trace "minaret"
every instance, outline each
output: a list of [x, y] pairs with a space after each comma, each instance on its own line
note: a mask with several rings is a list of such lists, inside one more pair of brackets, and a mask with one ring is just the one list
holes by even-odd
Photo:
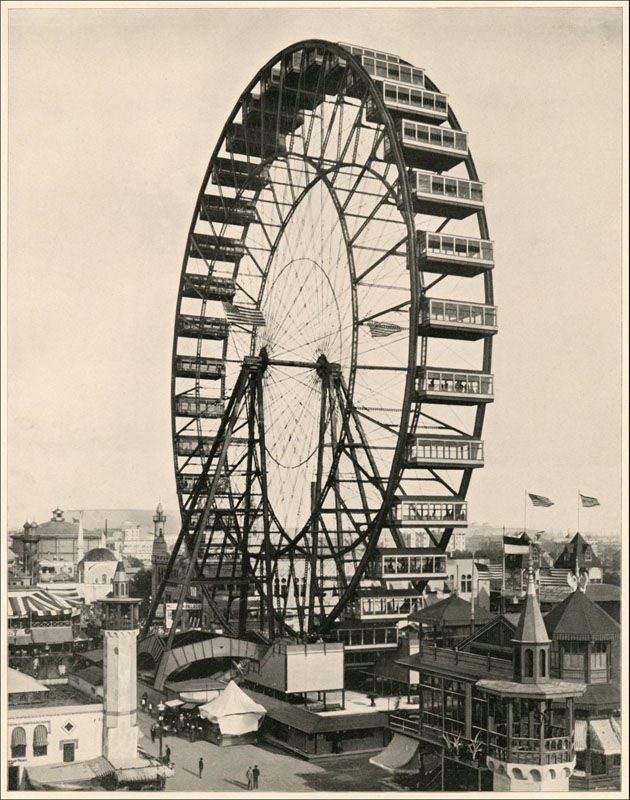
[[118, 565], [112, 581], [113, 597], [103, 600], [104, 698], [103, 754], [114, 766], [126, 764], [136, 760], [138, 755], [137, 696], [137, 671], [136, 666], [139, 604], [140, 600], [129, 597], [129, 584], [122, 560]]
[[79, 511], [79, 523], [76, 554], [75, 567], [80, 563], [84, 556], [84, 543], [83, 520], [83, 511]]
[[153, 517], [154, 525], [154, 534], [156, 537], [164, 534], [164, 530], [166, 518], [163, 509], [161, 502], [159, 502], [155, 513]]
[[526, 590], [525, 603], [512, 642], [514, 650], [514, 680], [523, 683], [538, 684], [549, 681], [549, 656], [550, 640], [541, 613], [536, 593], [533, 564], [530, 558], [528, 569], [528, 581]]

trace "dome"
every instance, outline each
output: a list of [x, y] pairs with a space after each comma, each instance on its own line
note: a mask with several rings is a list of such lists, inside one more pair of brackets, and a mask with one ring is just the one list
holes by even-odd
[[109, 549], [103, 548], [93, 548], [85, 555], [82, 561], [87, 562], [117, 561], [116, 556]]

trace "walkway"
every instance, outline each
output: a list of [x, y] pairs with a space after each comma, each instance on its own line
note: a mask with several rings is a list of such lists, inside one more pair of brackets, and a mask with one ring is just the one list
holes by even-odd
[[[243, 745], [220, 748], [207, 741], [190, 742], [177, 736], [168, 736], [163, 739], [163, 747], [169, 746], [171, 750], [171, 761], [174, 766], [175, 776], [167, 780], [165, 792], [201, 791], [226, 793], [247, 791], [246, 774], [248, 766], [257, 764], [261, 773], [259, 789], [265, 792], [364, 791], [377, 792], [380, 787], [377, 780], [387, 777], [387, 773], [369, 763], [369, 756], [344, 757], [316, 764], [274, 750], [267, 746]], [[142, 736], [139, 743], [144, 750], [155, 755], [159, 755], [159, 740], [151, 743], [150, 728], [153, 720], [149, 715], [138, 711], [138, 721]], [[198, 776], [198, 763], [201, 756], [205, 762], [202, 780]]]

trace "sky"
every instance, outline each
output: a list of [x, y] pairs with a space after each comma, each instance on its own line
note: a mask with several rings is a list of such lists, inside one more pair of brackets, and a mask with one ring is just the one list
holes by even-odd
[[243, 89], [262, 65], [282, 48], [307, 37], [349, 42], [394, 53], [420, 67], [446, 93], [463, 129], [470, 132], [472, 154], [485, 187], [488, 223], [496, 251], [495, 290], [500, 329], [494, 345], [495, 402], [487, 411], [484, 432], [486, 467], [474, 474], [468, 496], [470, 520], [512, 526], [524, 522], [524, 491], [546, 495], [555, 502], [551, 509], [527, 508], [527, 526], [566, 533], [577, 525], [577, 491], [599, 498], [601, 506], [581, 511], [582, 531], [617, 532], [621, 527], [622, 91], [621, 8], [591, 8], [293, 8], [287, 4], [278, 9], [11, 9], [8, 28], [8, 161], [7, 360], [8, 524], [48, 520], [51, 508], [153, 508], [159, 497], [166, 507], [176, 507], [170, 424], [170, 364], [176, 297], [187, 232], [204, 171], [223, 124]]

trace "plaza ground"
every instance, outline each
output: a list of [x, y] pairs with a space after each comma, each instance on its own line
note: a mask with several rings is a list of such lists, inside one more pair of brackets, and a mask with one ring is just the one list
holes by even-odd
[[[246, 772], [248, 767], [257, 764], [261, 773], [258, 787], [261, 792], [365, 791], [374, 793], [380, 790], [379, 780], [388, 777], [385, 771], [369, 763], [369, 758], [374, 753], [352, 756], [344, 756], [312, 763], [264, 745], [242, 745], [221, 748], [206, 741], [190, 742], [183, 737], [169, 736], [163, 739], [163, 747], [170, 746], [171, 760], [176, 775], [166, 781], [165, 792], [195, 791], [230, 792], [247, 792]], [[149, 730], [154, 721], [149, 715], [138, 711], [138, 722], [142, 736], [139, 743], [144, 750], [155, 755], [159, 755], [159, 738], [152, 744]], [[198, 763], [201, 756], [204, 762], [203, 778], [199, 780]]]

